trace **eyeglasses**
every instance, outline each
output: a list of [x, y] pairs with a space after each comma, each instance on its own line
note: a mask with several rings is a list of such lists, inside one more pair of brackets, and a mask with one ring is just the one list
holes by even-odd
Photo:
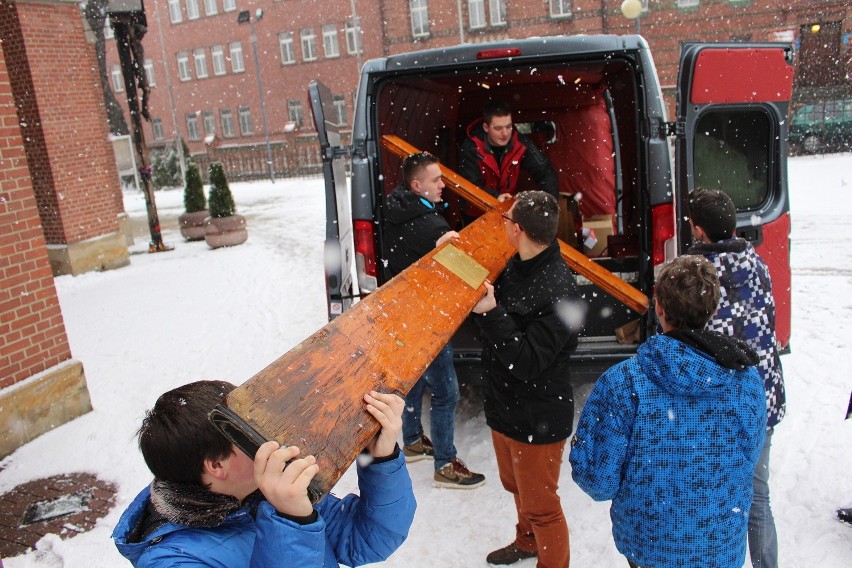
[[513, 223], [517, 225], [523, 230], [523, 226], [518, 222], [512, 218], [505, 214], [501, 214], [501, 217], [506, 221]]

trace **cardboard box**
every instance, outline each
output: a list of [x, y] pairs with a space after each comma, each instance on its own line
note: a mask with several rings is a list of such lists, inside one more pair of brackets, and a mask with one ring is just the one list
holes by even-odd
[[583, 219], [583, 228], [592, 230], [597, 241], [592, 248], [584, 245], [583, 250], [588, 257], [598, 257], [602, 255], [608, 255], [607, 248], [608, 236], [614, 234], [614, 215], [594, 215]]

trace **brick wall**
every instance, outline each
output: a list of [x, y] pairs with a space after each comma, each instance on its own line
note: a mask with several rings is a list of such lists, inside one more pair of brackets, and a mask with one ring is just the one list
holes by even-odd
[[8, 52], [20, 47], [9, 41], [15, 35], [11, 29], [17, 19], [10, 17], [8, 4], [4, 1], [0, 3], [0, 37], [5, 38], [0, 44], [0, 228], [0, 362], [0, 390], [69, 359], [71, 355], [45, 246], [45, 242], [32, 186], [7, 66]]
[[47, 244], [72, 244], [119, 231], [117, 217], [123, 210], [116, 166], [108, 139], [109, 135], [94, 45], [86, 40], [78, 3], [58, 0], [34, 2], [19, 1], [15, 4], [24, 48], [16, 47], [10, 71], [16, 96], [20, 102], [20, 117], [23, 124], [27, 151], [30, 157], [32, 178]]

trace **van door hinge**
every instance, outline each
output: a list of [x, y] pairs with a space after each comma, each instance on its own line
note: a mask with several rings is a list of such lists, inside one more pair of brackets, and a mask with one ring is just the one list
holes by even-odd
[[350, 154], [350, 148], [347, 146], [330, 146], [325, 149], [324, 156], [323, 157], [324, 161], [332, 161], [338, 158], [349, 158]]
[[669, 137], [674, 136], [678, 138], [684, 137], [685, 133], [685, 121], [678, 121], [674, 122], [659, 122], [659, 133], [661, 137]]

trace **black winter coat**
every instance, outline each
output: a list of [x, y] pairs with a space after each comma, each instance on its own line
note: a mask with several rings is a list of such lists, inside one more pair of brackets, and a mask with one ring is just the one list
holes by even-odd
[[432, 204], [405, 187], [399, 186], [385, 197], [384, 217], [385, 215], [384, 244], [387, 254], [387, 268], [390, 277], [395, 276], [433, 249], [438, 238], [451, 230], [447, 220], [437, 211], [445, 206], [445, 203]]
[[474, 317], [483, 334], [483, 364], [486, 423], [494, 430], [517, 441], [535, 444], [554, 443], [568, 438], [572, 432], [574, 407], [569, 369], [571, 353], [577, 348], [577, 337], [584, 308], [578, 296], [575, 280], [555, 242], [536, 257], [523, 261], [515, 254], [495, 283], [495, 294], [498, 305], [489, 312]]

